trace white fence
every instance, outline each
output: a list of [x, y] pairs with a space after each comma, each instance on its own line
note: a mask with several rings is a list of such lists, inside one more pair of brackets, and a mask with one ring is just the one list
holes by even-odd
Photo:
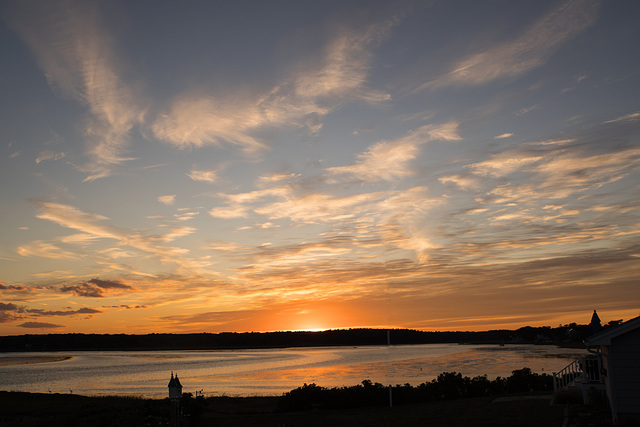
[[572, 386], [591, 384], [600, 384], [604, 383], [602, 373], [602, 358], [597, 355], [589, 354], [581, 356], [570, 364], [558, 372], [553, 374], [554, 391], [565, 389]]

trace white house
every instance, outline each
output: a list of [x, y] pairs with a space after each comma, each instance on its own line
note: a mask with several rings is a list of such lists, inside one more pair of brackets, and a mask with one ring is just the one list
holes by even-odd
[[623, 421], [629, 419], [640, 420], [640, 316], [616, 326], [605, 329], [591, 336], [584, 341], [589, 352], [598, 354], [602, 358], [601, 375], [604, 380], [614, 422]]

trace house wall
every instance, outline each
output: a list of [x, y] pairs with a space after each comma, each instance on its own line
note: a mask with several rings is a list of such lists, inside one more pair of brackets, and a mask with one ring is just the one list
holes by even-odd
[[616, 400], [615, 395], [615, 390], [612, 386], [612, 378], [615, 378], [614, 371], [614, 367], [612, 366], [611, 359], [609, 353], [609, 346], [605, 345], [600, 346], [600, 351], [603, 358], [603, 366], [605, 370], [603, 377], [606, 389], [606, 392], [612, 414], [612, 419], [616, 420], [615, 419], [615, 414], [617, 410]]
[[619, 336], [612, 339], [608, 357], [612, 368], [610, 373], [610, 385], [614, 388], [613, 393], [616, 400], [616, 411], [619, 417], [626, 418], [625, 414], [640, 414], [640, 328]]

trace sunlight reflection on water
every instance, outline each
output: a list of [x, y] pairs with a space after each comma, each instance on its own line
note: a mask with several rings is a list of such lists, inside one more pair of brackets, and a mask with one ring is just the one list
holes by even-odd
[[[429, 344], [404, 346], [336, 347], [245, 350], [135, 352], [60, 352], [29, 354], [17, 353], [0, 353], [0, 390], [65, 393], [88, 395], [137, 395], [157, 398], [166, 396], [168, 379], [171, 371], [178, 373], [185, 392], [204, 391], [205, 395], [245, 396], [250, 395], [278, 395], [309, 382], [328, 387], [358, 384], [365, 379], [386, 384], [419, 384], [432, 379], [442, 372], [459, 372], [466, 376], [486, 375], [490, 378], [510, 375], [513, 370], [528, 367], [535, 372], [551, 372], [560, 370], [585, 350], [560, 348], [554, 346], [514, 345], [501, 346], [485, 345]], [[60, 357], [72, 357], [62, 361], [6, 366], [2, 366], [2, 361], [24, 359]]]

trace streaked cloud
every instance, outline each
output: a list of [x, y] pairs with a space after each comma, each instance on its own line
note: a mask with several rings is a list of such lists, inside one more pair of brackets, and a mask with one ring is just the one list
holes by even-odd
[[186, 236], [192, 234], [197, 231], [194, 227], [182, 226], [180, 227], [176, 227], [170, 230], [170, 232], [162, 236], [162, 240], [166, 242], [170, 242], [178, 238]]
[[65, 157], [65, 153], [61, 152], [57, 153], [49, 151], [43, 151], [38, 154], [38, 156], [35, 161], [38, 164], [44, 161], [55, 160], [59, 160]]
[[266, 92], [243, 88], [231, 96], [220, 97], [214, 94], [190, 93], [186, 92], [177, 96], [166, 110], [158, 116], [152, 126], [155, 137], [180, 148], [197, 148], [207, 145], [221, 146], [228, 144], [239, 146], [245, 153], [255, 153], [267, 149], [267, 142], [257, 136], [259, 131], [279, 126], [296, 127], [307, 127], [309, 134], [316, 134], [322, 127], [320, 120], [343, 100], [356, 98], [369, 102], [378, 103], [389, 99], [390, 95], [366, 87], [372, 48], [388, 33], [394, 19], [379, 24], [375, 24], [359, 31], [346, 30], [334, 38], [323, 55], [319, 65], [309, 65], [304, 70], [289, 76]]
[[472, 189], [480, 187], [479, 181], [475, 177], [458, 175], [448, 176], [439, 178], [439, 181], [444, 184], [452, 183], [459, 187], [463, 189]]
[[218, 175], [216, 171], [208, 170], [193, 170], [187, 174], [192, 180], [201, 182], [205, 182], [214, 183], [218, 179]]
[[265, 148], [265, 144], [249, 134], [249, 131], [269, 124], [269, 120], [258, 107], [262, 100], [241, 100], [233, 99], [217, 101], [212, 98], [185, 94], [173, 102], [169, 110], [164, 114], [158, 117], [152, 127], [155, 137], [181, 148], [197, 148], [207, 145], [221, 146], [224, 142], [240, 146], [246, 152], [252, 153]]
[[354, 97], [377, 103], [390, 99], [390, 95], [377, 90], [368, 89], [366, 85], [370, 66], [372, 47], [385, 38], [396, 20], [391, 19], [386, 22], [372, 25], [360, 30], [345, 30], [333, 39], [326, 49], [325, 54], [321, 61], [322, 65], [316, 70], [311, 69], [297, 76], [295, 80], [295, 96], [305, 99], [315, 99], [323, 97]]
[[526, 145], [538, 145], [542, 146], [557, 145], [565, 145], [570, 144], [576, 141], [576, 140], [572, 138], [567, 138], [569, 139], [552, 139], [540, 141], [537, 141], [527, 142]]
[[496, 139], [504, 139], [509, 138], [514, 135], [512, 134], [514, 133], [504, 133], [499, 135], [498, 135], [493, 138]]
[[270, 175], [260, 176], [259, 181], [262, 183], [276, 183], [280, 181], [283, 181], [300, 177], [301, 175], [297, 173], [275, 173]]
[[82, 308], [74, 310], [62, 310], [64, 311], [56, 310], [30, 309], [24, 309], [28, 313], [36, 314], [40, 316], [73, 316], [82, 314], [85, 315], [90, 315], [94, 314], [101, 313], [101, 311], [97, 309], [84, 307], [86, 308]]
[[[37, 8], [22, 2], [14, 8], [9, 18], [15, 30], [25, 41], [35, 56], [53, 90], [64, 97], [75, 99], [88, 108], [88, 115], [84, 124], [84, 130], [88, 163], [79, 168], [87, 174], [86, 182], [110, 175], [114, 167], [131, 158], [125, 156], [133, 127], [143, 119], [145, 108], [137, 98], [135, 89], [124, 81], [111, 36], [104, 29], [98, 4], [78, 1], [66, 1], [55, 4], [45, 2], [39, 3]], [[39, 155], [40, 161], [53, 159], [61, 154], [52, 154]]]
[[498, 177], [510, 174], [527, 166], [527, 165], [531, 165], [541, 160], [542, 156], [532, 153], [525, 153], [515, 152], [504, 152], [494, 155], [488, 160], [466, 166], [471, 169], [473, 173], [478, 175]]
[[286, 218], [295, 222], [303, 222], [310, 223], [334, 221], [351, 217], [367, 209], [368, 204], [374, 201], [379, 201], [384, 196], [383, 193], [367, 193], [344, 197], [334, 197], [327, 194], [316, 193], [314, 194], [309, 194], [298, 197], [291, 197], [284, 200], [264, 205], [254, 209], [257, 214], [264, 215], [271, 219], [279, 219]]
[[18, 327], [30, 329], [56, 329], [63, 328], [66, 326], [64, 325], [55, 324], [43, 322], [26, 322], [21, 324], [17, 325]]
[[64, 250], [52, 243], [41, 241], [35, 241], [28, 244], [18, 247], [17, 252], [19, 255], [27, 257], [34, 256], [54, 259], [67, 260], [73, 260], [78, 259], [78, 254]]
[[247, 217], [248, 213], [248, 208], [244, 206], [240, 205], [230, 205], [232, 206], [218, 207], [213, 208], [208, 212], [212, 216], [218, 218], [226, 219]]
[[24, 291], [28, 289], [24, 286], [20, 285], [6, 285], [2, 283], [0, 283], [0, 292], [1, 290], [8, 291]]
[[[189, 227], [178, 227], [162, 237], [140, 231], [130, 230], [111, 225], [106, 222], [107, 218], [99, 215], [84, 212], [72, 206], [56, 203], [39, 203], [41, 211], [36, 217], [51, 221], [63, 227], [75, 230], [92, 236], [96, 239], [102, 239], [115, 240], [119, 246], [127, 246], [152, 255], [169, 265], [175, 265], [178, 269], [185, 268], [191, 268], [199, 272], [207, 263], [185, 257], [189, 251], [185, 249], [173, 246], [168, 246], [162, 243], [193, 233], [194, 229]], [[41, 253], [52, 254], [54, 250], [47, 247]], [[29, 252], [23, 251], [25, 256], [40, 254], [35, 251]], [[42, 246], [40, 242], [36, 242], [36, 247]]]
[[167, 205], [173, 205], [175, 202], [176, 195], [175, 194], [173, 195], [169, 195], [159, 196], [158, 199], [159, 202], [164, 204]]
[[419, 128], [405, 136], [394, 141], [382, 141], [370, 147], [367, 152], [358, 155], [358, 160], [354, 165], [328, 168], [327, 172], [331, 175], [351, 175], [363, 181], [375, 182], [373, 181], [401, 179], [413, 173], [407, 163], [416, 158], [420, 145], [435, 140], [456, 141], [461, 139], [457, 132], [458, 122], [450, 122], [442, 125], [425, 125]]
[[[130, 290], [134, 289], [130, 286], [118, 281], [111, 281], [94, 278], [88, 281], [78, 284], [62, 286], [60, 289], [61, 292], [70, 292], [77, 296], [85, 297], [102, 298], [109, 292], [120, 292], [124, 290]], [[96, 310], [91, 313], [99, 313], [100, 311]]]
[[513, 40], [498, 45], [477, 53], [473, 54], [458, 62], [443, 76], [422, 85], [416, 90], [454, 85], [476, 85], [485, 84], [497, 79], [515, 77], [541, 66], [566, 42], [576, 37], [594, 24], [597, 17], [598, 7], [598, 2], [594, 0], [569, 0], [562, 3], [532, 24]]
[[640, 112], [635, 112], [607, 121], [603, 122], [606, 123], [614, 123], [624, 121], [633, 121], [640, 120]]
[[[73, 317], [81, 315], [86, 316], [91, 316], [95, 314], [102, 313], [102, 311], [94, 308], [85, 307], [77, 309], [55, 310], [48, 310], [36, 308], [30, 308], [26, 306], [18, 305], [11, 303], [4, 303], [0, 302], [0, 323], [4, 323], [19, 320], [36, 319], [40, 317]], [[38, 326], [41, 325], [47, 325], [46, 323], [34, 322], [27, 322], [23, 324], [30, 324], [33, 326], [26, 326], [26, 327], [43, 328], [49, 328], [46, 326]], [[17, 326], [24, 327], [21, 324]]]
[[515, 116], [521, 116], [526, 115], [534, 111], [541, 109], [543, 107], [539, 104], [536, 104], [531, 106], [522, 108], [515, 112]]

